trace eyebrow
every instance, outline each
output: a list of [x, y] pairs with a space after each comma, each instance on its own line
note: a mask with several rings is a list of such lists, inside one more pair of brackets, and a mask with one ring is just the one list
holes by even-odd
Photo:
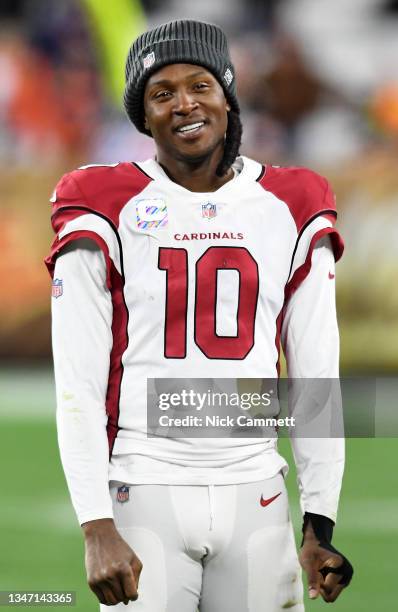
[[[171, 83], [172, 82], [168, 79], [160, 79], [149, 84], [151, 88], [152, 87], [160, 85], [167, 85]], [[204, 71], [202, 70], [188, 75], [185, 80], [192, 79], [202, 75], [206, 75], [208, 74]]]

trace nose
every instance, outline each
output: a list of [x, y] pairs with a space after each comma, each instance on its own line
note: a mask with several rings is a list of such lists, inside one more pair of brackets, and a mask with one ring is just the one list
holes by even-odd
[[175, 103], [174, 110], [175, 114], [180, 115], [189, 115], [193, 110], [197, 108], [198, 103], [193, 94], [185, 90], [181, 90], [176, 93], [175, 99]]

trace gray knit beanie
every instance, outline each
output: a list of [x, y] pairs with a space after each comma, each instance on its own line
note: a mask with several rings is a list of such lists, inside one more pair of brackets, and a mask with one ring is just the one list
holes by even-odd
[[236, 94], [235, 75], [234, 68], [230, 59], [226, 37], [223, 31], [217, 26], [207, 23], [190, 20], [179, 20], [164, 24], [139, 36], [133, 43], [129, 51], [126, 63], [126, 85], [124, 95], [124, 105], [129, 118], [139, 131], [151, 135], [144, 126], [143, 96], [146, 82], [151, 75], [160, 68], [166, 65], [176, 63], [188, 63], [202, 66], [209, 70], [217, 78], [233, 111], [240, 113], [239, 106]]

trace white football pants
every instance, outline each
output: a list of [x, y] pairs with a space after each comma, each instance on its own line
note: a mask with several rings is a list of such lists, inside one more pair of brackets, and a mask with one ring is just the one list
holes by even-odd
[[[287, 494], [282, 474], [272, 478], [258, 482], [233, 485], [189, 486], [161, 485], [130, 485], [129, 500], [123, 503], [117, 501], [117, 487], [124, 483], [111, 483], [111, 493], [113, 501], [116, 527], [144, 564], [139, 583], [139, 599], [125, 606], [122, 602], [111, 609], [130, 612], [267, 612], [303, 612], [303, 589], [291, 522], [289, 516]], [[110, 606], [100, 605], [101, 612], [109, 611]]]

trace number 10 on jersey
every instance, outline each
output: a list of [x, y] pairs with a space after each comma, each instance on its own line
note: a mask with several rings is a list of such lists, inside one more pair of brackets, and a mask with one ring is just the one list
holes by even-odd
[[[259, 276], [257, 263], [248, 250], [243, 247], [212, 246], [208, 248], [196, 262], [195, 271], [195, 294], [193, 307], [194, 315], [194, 341], [208, 359], [243, 359], [248, 355], [254, 344], [254, 330], [259, 288]], [[164, 354], [166, 358], [186, 358], [187, 351], [188, 281], [188, 254], [187, 249], [159, 247], [158, 269], [166, 271], [165, 334]], [[237, 318], [237, 332], [235, 336], [222, 336], [217, 334], [216, 327], [217, 289], [217, 273], [222, 270], [237, 270], [239, 279]]]

